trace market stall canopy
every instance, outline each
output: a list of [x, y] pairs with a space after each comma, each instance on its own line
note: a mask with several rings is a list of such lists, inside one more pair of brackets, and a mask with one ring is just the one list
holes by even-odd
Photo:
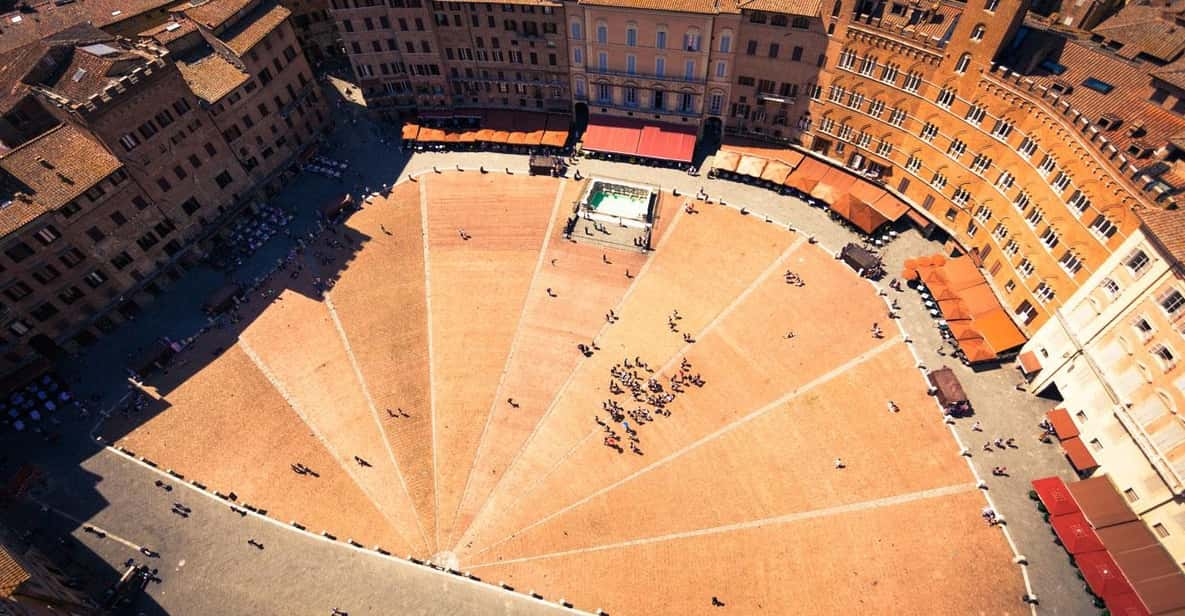
[[415, 141], [421, 127], [417, 124], [412, 122], [408, 122], [403, 125], [401, 131], [402, 141]]
[[1097, 462], [1083, 441], [1078, 437], [1073, 437], [1061, 441], [1062, 449], [1074, 468], [1081, 472], [1086, 472], [1094, 469], [1099, 466]]
[[639, 121], [609, 116], [594, 115], [590, 117], [588, 126], [582, 138], [582, 149], [596, 152], [628, 155], [637, 155], [639, 142], [642, 134], [642, 126]]
[[857, 182], [857, 178], [843, 170], [828, 166], [826, 173], [814, 187], [809, 191], [812, 196], [829, 204], [833, 203], [842, 195], [848, 192], [852, 185]]
[[948, 320], [970, 319], [969, 327], [973, 328], [983, 340], [983, 345], [972, 345], [971, 351], [961, 347], [968, 362], [977, 363], [997, 360], [1000, 354], [1009, 352], [1024, 344], [1026, 337], [1000, 302], [975, 264], [966, 256], [948, 259], [941, 255], [911, 259], [906, 262], [903, 274], [907, 279], [918, 280], [925, 284], [938, 304], [944, 318]]
[[741, 157], [736, 169], [737, 174], [759, 179], [768, 161], [762, 157], [751, 155], [745, 155]]
[[1074, 437], [1079, 436], [1079, 431], [1066, 409], [1060, 408], [1049, 411], [1046, 415], [1046, 417], [1052, 425], [1059, 439], [1063, 440]]
[[1075, 555], [1104, 549], [1103, 543], [1092, 527], [1080, 511], [1072, 513], [1050, 517], [1050, 523], [1058, 537], [1067, 551]]
[[1099, 597], [1103, 597], [1131, 592], [1131, 587], [1112, 555], [1105, 550], [1087, 552], [1075, 555], [1075, 562], [1091, 590]]
[[741, 159], [741, 155], [735, 152], [728, 150], [720, 150], [714, 155], [713, 162], [713, 168], [720, 171], [735, 172]]
[[638, 144], [638, 155], [649, 158], [688, 163], [692, 162], [696, 140], [696, 130], [690, 126], [665, 123], [654, 123], [643, 126]]
[[880, 258], [861, 246], [854, 243], [850, 243], [841, 248], [841, 259], [854, 270], [860, 272], [872, 272], [877, 270], [881, 267], [881, 262]]
[[1051, 516], [1064, 515], [1080, 511], [1078, 506], [1065, 483], [1061, 478], [1054, 476], [1033, 480], [1031, 483], [1041, 502]]
[[951, 368], [945, 367], [930, 372], [927, 378], [936, 391], [937, 398], [941, 404], [945, 406], [951, 404], [967, 401], [967, 397], [957, 377]]
[[541, 145], [558, 148], [563, 146], [567, 143], [570, 125], [570, 121], [568, 116], [556, 114], [550, 114], [547, 116], [544, 133], [540, 141]]
[[783, 162], [776, 160], [769, 160], [766, 165], [760, 176], [761, 179], [775, 184], [781, 186], [792, 170], [791, 166]]
[[1041, 366], [1040, 361], [1035, 352], [1031, 351], [1026, 351], [1028, 352], [1021, 353], [1018, 359], [1020, 365], [1025, 374], [1031, 375], [1041, 370]]
[[829, 168], [826, 164], [810, 157], [806, 157], [799, 164], [785, 181], [785, 185], [798, 190], [804, 193], [809, 193], [827, 173]]
[[831, 210], [867, 234], [872, 234], [882, 225], [890, 221], [868, 203], [856, 197], [852, 191], [840, 195], [830, 204]]

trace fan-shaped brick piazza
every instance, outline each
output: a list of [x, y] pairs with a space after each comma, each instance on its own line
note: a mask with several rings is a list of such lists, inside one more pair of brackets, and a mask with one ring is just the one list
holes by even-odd
[[[285, 279], [252, 300], [250, 320], [241, 330], [207, 333], [195, 351], [213, 357], [206, 365], [160, 386], [154, 415], [118, 443], [287, 519], [401, 553], [442, 560], [480, 576], [619, 614], [681, 614], [707, 610], [714, 595], [736, 613], [1021, 613], [1024, 585], [1004, 536], [978, 518], [985, 501], [926, 390], [906, 340], [885, 317], [886, 305], [874, 288], [805, 237], [727, 206], [703, 205], [690, 214], [670, 192], [661, 197], [652, 253], [566, 241], [561, 232], [585, 181], [452, 171], [403, 182], [346, 220], [338, 281], [324, 297]], [[630, 428], [637, 431], [639, 453], [606, 447], [602, 403], [611, 398], [630, 408], [631, 397], [610, 392], [610, 371], [627, 359], [669, 389], [671, 375], [700, 375], [702, 386], [687, 384], [669, 406], [670, 414]], [[309, 250], [305, 268], [314, 276], [323, 264]], [[291, 472], [295, 462], [316, 470], [317, 477]], [[787, 269], [800, 275], [806, 286], [786, 284]], [[874, 321], [888, 329], [884, 339], [869, 334]], [[576, 348], [596, 343], [587, 358]], [[891, 398], [902, 411], [885, 410]]]

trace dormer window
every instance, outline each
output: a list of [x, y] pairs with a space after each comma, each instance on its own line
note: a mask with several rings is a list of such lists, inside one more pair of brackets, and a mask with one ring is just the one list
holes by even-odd
[[1114, 114], [1105, 114], [1097, 120], [1097, 125], [1104, 130], [1112, 130], [1118, 128], [1123, 120]]
[[1127, 153], [1137, 158], [1142, 158], [1148, 156], [1152, 153], [1153, 149], [1150, 145], [1142, 142], [1132, 142], [1127, 149]]
[[1067, 95], [1071, 93], [1073, 89], [1073, 86], [1064, 80], [1060, 79], [1053, 81], [1049, 88], [1052, 91], [1061, 95]]

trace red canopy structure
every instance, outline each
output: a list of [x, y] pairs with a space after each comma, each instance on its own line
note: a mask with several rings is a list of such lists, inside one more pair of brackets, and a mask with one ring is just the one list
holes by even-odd
[[590, 151], [629, 155], [637, 155], [639, 143], [642, 135], [642, 126], [638, 121], [608, 116], [592, 116], [589, 120], [589, 125], [582, 139], [582, 148]]
[[1046, 417], [1052, 425], [1059, 439], [1063, 440], [1075, 437], [1080, 434], [1078, 429], [1066, 409], [1058, 408], [1047, 413]]
[[1093, 470], [1099, 466], [1097, 462], [1084, 443], [1079, 437], [1072, 437], [1061, 442], [1062, 447], [1065, 454], [1070, 461], [1074, 468], [1081, 472]]
[[1087, 584], [1096, 595], [1103, 598], [1132, 592], [1131, 586], [1126, 579], [1111, 554], [1105, 550], [1101, 550], [1074, 555], [1076, 563], [1082, 572]]
[[693, 155], [696, 141], [696, 133], [692, 127], [672, 124], [650, 124], [642, 128], [640, 138], [637, 145], [637, 154], [644, 157], [656, 159], [690, 163]]
[[1081, 511], [1063, 480], [1054, 476], [1033, 480], [1031, 483], [1041, 502], [1052, 517], [1076, 513]]
[[1083, 514], [1079, 511], [1073, 513], [1051, 517], [1050, 523], [1065, 549], [1070, 553], [1076, 555], [1106, 549], [1101, 540]]

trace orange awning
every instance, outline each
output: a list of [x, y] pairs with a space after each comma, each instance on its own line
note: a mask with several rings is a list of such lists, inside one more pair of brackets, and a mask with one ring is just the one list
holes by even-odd
[[489, 140], [494, 143], [505, 144], [509, 142], [510, 137], [511, 133], [505, 130], [494, 130]]
[[761, 179], [767, 181], [774, 183], [780, 186], [785, 181], [792, 169], [789, 165], [777, 160], [771, 160], [766, 165], [761, 175]]
[[487, 142], [492, 142], [495, 131], [491, 129], [487, 128], [482, 129], [477, 131], [475, 138], [476, 141]]
[[549, 114], [546, 119], [545, 129], [541, 139], [541, 145], [553, 147], [563, 147], [567, 141], [570, 121], [567, 116], [555, 114]]
[[948, 321], [948, 326], [952, 336], [959, 341], [973, 339], [978, 339], [982, 340], [982, 336], [972, 326], [970, 320], [955, 320], [953, 321]]
[[446, 139], [446, 135], [444, 130], [438, 128], [428, 127], [423, 127], [419, 130], [418, 137], [418, 141], [433, 142], [444, 142]]
[[895, 196], [885, 191], [880, 197], [874, 201], [869, 202], [870, 206], [888, 220], [894, 222], [898, 220], [903, 216], [912, 211], [906, 204]]
[[1061, 443], [1063, 450], [1073, 466], [1079, 471], [1085, 472], [1093, 469], [1099, 466], [1088, 449], [1083, 441], [1077, 437], [1073, 437], [1062, 441]]
[[807, 156], [794, 170], [787, 179], [784, 184], [807, 194], [826, 174], [829, 169], [825, 164]]
[[997, 353], [1004, 353], [1024, 344], [1026, 338], [1001, 306], [994, 309], [984, 314], [975, 315], [973, 319], [976, 327], [983, 335], [985, 339]]
[[857, 183], [857, 178], [844, 171], [833, 168], [828, 168], [826, 173], [816, 186], [810, 192], [813, 197], [820, 199], [830, 204], [849, 191], [853, 184]]
[[403, 125], [401, 132], [403, 141], [410, 141], [415, 140], [420, 130], [420, 125], [410, 122]]
[[1030, 375], [1036, 373], [1042, 369], [1040, 362], [1036, 354], [1032, 351], [1030, 351], [1020, 354], [1018, 359], [1020, 366], [1025, 373]]
[[1053, 426], [1056, 433], [1060, 440], [1064, 440], [1076, 437], [1080, 434], [1078, 429], [1066, 409], [1060, 408], [1047, 412], [1046, 417]]
[[746, 155], [741, 157], [736, 169], [736, 173], [759, 179], [767, 163], [766, 159], [756, 156]]
[[968, 362], [973, 363], [988, 361], [996, 358], [996, 353], [981, 339], [976, 338], [965, 341], [959, 341], [959, 347], [963, 352]]
[[943, 318], [949, 321], [956, 320], [967, 320], [971, 319], [971, 314], [967, 309], [965, 303], [958, 299], [952, 299], [946, 301], [940, 302]]
[[726, 150], [720, 150], [715, 155], [713, 161], [713, 168], [724, 171], [731, 172], [735, 172], [736, 168], [742, 158], [738, 153]]

